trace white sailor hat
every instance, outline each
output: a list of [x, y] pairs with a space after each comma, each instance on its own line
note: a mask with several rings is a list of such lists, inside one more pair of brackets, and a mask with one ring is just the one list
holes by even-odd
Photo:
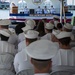
[[53, 30], [52, 33], [54, 35], [56, 35], [60, 33], [60, 31], [58, 30]]
[[30, 19], [28, 20], [26, 20], [25, 23], [27, 25], [31, 25], [35, 26], [36, 24], [34, 20]]
[[58, 39], [62, 39], [63, 38], [68, 37], [72, 38], [74, 36], [70, 36], [73, 34], [71, 32], [61, 31], [59, 34], [55, 35]]
[[24, 31], [24, 32], [30, 29], [33, 29], [33, 27], [29, 25], [27, 25], [21, 29]]
[[35, 21], [30, 19], [31, 20], [26, 20], [25, 22], [26, 26], [21, 29], [24, 31], [28, 31], [26, 30], [33, 29], [35, 26]]
[[60, 17], [56, 15], [54, 15], [53, 18], [61, 19], [60, 18]]
[[10, 25], [11, 23], [12, 22], [8, 19], [1, 19], [0, 21], [0, 25]]
[[45, 28], [48, 29], [53, 29], [54, 27], [55, 26], [51, 23], [46, 23]]
[[71, 24], [67, 23], [64, 25], [64, 28], [68, 29], [72, 29], [73, 27]]
[[24, 32], [25, 37], [31, 39], [33, 39], [38, 38], [39, 32], [38, 32], [34, 30], [29, 30], [27, 31], [25, 32], [27, 33]]
[[7, 37], [10, 37], [11, 33], [10, 31], [6, 29], [2, 29], [1, 31], [0, 29], [0, 34], [1, 34]]
[[35, 59], [46, 60], [50, 59], [55, 56], [59, 48], [58, 45], [53, 43], [53, 42], [46, 40], [39, 40], [37, 41], [36, 41], [32, 43], [26, 48], [26, 52], [30, 57]]

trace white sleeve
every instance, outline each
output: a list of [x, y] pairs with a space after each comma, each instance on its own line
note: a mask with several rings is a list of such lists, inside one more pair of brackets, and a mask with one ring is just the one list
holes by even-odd
[[19, 64], [17, 58], [17, 56], [15, 56], [14, 61], [14, 68], [16, 73], [18, 73], [18, 68]]

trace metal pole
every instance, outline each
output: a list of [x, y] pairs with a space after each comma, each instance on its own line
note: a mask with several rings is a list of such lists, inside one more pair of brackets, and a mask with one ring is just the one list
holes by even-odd
[[63, 0], [60, 0], [60, 23], [62, 23], [62, 19], [63, 15], [62, 17], [63, 11]]

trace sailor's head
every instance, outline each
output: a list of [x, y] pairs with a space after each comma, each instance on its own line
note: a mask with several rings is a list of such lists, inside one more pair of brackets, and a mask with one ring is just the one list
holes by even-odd
[[73, 26], [71, 24], [67, 23], [65, 25], [64, 23], [63, 29], [64, 31], [71, 32], [73, 28]]
[[3, 41], [8, 41], [9, 37], [10, 37], [11, 33], [8, 29], [3, 29], [1, 30], [0, 31], [0, 39]]
[[8, 27], [11, 23], [12, 22], [8, 19], [1, 19], [0, 22], [0, 29], [8, 29]]
[[40, 8], [40, 6], [37, 7]]
[[39, 32], [38, 32], [34, 30], [26, 30], [28, 31], [24, 32], [24, 35], [26, 39], [26, 44], [27, 46], [31, 43], [37, 40], [38, 38]]
[[24, 7], [27, 8], [27, 6]]
[[44, 6], [44, 8], [47, 8], [47, 6]]
[[34, 29], [34, 28], [36, 25], [35, 21], [31, 19], [27, 19], [29, 20], [25, 20], [25, 22], [26, 26], [22, 28], [23, 32], [24, 32], [30, 29]]
[[45, 28], [45, 33], [51, 33], [54, 27], [54, 25], [53, 24], [49, 22], [50, 23], [46, 23]]
[[61, 32], [56, 35], [55, 35], [58, 40], [60, 47], [63, 46], [68, 46], [73, 38], [72, 33], [71, 32], [61, 31]]
[[36, 69], [40, 71], [40, 72], [44, 70], [49, 71], [50, 71], [51, 67], [52, 67], [52, 63], [51, 59], [55, 56], [59, 48], [57, 45], [50, 41], [46, 40], [39, 40], [37, 41], [36, 41], [32, 43], [26, 48], [26, 52], [31, 58], [31, 63], [35, 66], [33, 67], [38, 68]]

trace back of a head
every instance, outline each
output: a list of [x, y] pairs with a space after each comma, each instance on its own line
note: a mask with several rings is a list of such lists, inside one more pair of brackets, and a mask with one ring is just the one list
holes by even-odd
[[0, 31], [0, 35], [1, 41], [8, 41], [9, 37], [10, 37], [11, 33], [9, 30], [5, 29], [1, 30]]
[[57, 29], [60, 29], [58, 30], [62, 29], [62, 24], [60, 23], [57, 24]]
[[19, 34], [23, 32], [23, 30], [21, 28], [25, 27], [25, 23], [24, 22], [20, 22], [20, 24], [19, 22], [15, 28], [16, 35], [17, 34]]
[[[51, 59], [52, 59], [52, 57], [54, 57], [56, 53], [57, 53], [58, 47], [56, 44], [54, 44], [53, 42], [47, 40], [39, 40], [32, 43], [26, 48], [26, 52], [31, 57], [31, 62], [32, 62], [32, 64], [34, 65], [34, 67], [36, 67], [39, 71], [42, 72], [43, 69], [48, 69], [46, 70], [47, 72], [51, 69], [52, 64], [51, 64]], [[47, 71], [47, 70], [49, 70]], [[49, 66], [49, 67], [48, 67]], [[48, 67], [48, 68], [47, 67]]]
[[26, 39], [26, 42], [30, 43], [29, 44], [37, 40], [38, 38], [39, 32], [38, 32], [34, 30], [29, 30], [25, 32], [24, 31], [24, 35]]
[[60, 33], [56, 35], [57, 38], [62, 45], [67, 45], [65, 46], [69, 45], [72, 38], [72, 37], [70, 32], [62, 31]]
[[36, 29], [36, 31], [40, 32], [39, 33], [39, 36], [44, 36], [45, 34], [44, 26], [44, 22], [40, 21], [39, 20], [38, 25]]
[[63, 27], [64, 31], [71, 32], [73, 27], [71, 24], [67, 23], [66, 24], [65, 23]]

